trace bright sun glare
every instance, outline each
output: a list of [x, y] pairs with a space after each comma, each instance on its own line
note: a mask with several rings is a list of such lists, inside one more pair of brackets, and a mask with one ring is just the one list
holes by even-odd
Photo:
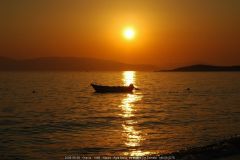
[[125, 39], [130, 40], [134, 39], [135, 37], [135, 30], [133, 28], [129, 27], [127, 29], [126, 27], [123, 31], [123, 35]]

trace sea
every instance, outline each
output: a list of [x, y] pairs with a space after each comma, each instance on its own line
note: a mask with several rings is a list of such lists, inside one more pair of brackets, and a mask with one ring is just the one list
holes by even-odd
[[[187, 148], [203, 146], [240, 133], [240, 72], [137, 72], [133, 71], [115, 72], [46, 72], [22, 72], [0, 72], [0, 159], [67, 159], [72, 156], [137, 156], [162, 155]], [[131, 93], [95, 93], [90, 83], [96, 83], [104, 85], [128, 85], [132, 83], [139, 89]]]

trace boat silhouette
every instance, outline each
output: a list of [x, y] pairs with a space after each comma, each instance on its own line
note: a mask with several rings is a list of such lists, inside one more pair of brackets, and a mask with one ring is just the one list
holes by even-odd
[[133, 84], [131, 84], [128, 86], [107, 86], [95, 84], [91, 83], [91, 85], [95, 91], [95, 92], [100, 93], [131, 93], [134, 89], [138, 89], [136, 88], [135, 88]]

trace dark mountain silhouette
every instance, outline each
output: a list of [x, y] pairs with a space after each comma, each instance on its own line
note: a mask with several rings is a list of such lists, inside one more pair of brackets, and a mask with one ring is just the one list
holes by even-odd
[[220, 66], [204, 65], [200, 64], [198, 65], [193, 65], [189, 66], [181, 67], [171, 70], [164, 70], [164, 71], [181, 72], [204, 72], [202, 71], [206, 72], [210, 72], [225, 71], [240, 71], [240, 66]]
[[156, 67], [151, 65], [146, 65], [142, 64], [138, 65], [129, 64], [113, 61], [96, 59], [92, 58], [67, 57], [48, 57], [38, 58], [32, 59], [18, 60], [13, 59], [4, 57], [0, 57], [0, 70], [5, 71], [32, 71], [36, 70], [43, 71], [93, 71], [117, 71], [130, 70], [147, 71], [151, 71], [156, 69]]

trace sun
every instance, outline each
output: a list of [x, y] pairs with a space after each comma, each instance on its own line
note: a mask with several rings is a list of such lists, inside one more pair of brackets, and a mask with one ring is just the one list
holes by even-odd
[[128, 27], [124, 29], [123, 32], [123, 37], [128, 40], [133, 40], [135, 37], [135, 33], [136, 35], [134, 28], [130, 27]]

